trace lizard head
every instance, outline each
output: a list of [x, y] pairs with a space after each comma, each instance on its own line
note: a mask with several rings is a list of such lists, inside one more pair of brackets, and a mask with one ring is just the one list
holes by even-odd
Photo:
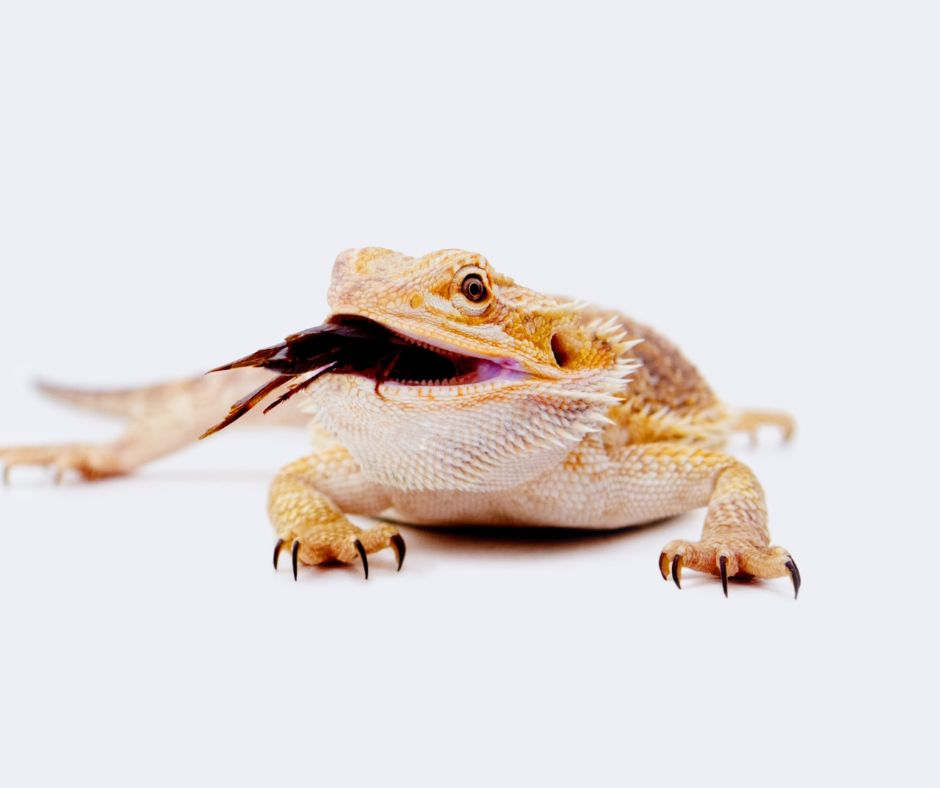
[[373, 320], [398, 334], [434, 349], [496, 364], [503, 375], [513, 372], [543, 380], [557, 380], [575, 377], [586, 379], [615, 366], [620, 352], [611, 332], [605, 334], [583, 324], [578, 303], [546, 296], [517, 284], [510, 278], [497, 272], [482, 255], [459, 250], [442, 250], [415, 259], [386, 249], [368, 248], [342, 252], [334, 265], [328, 300], [334, 319], [352, 316]]
[[352, 453], [369, 476], [399, 488], [489, 490], [514, 486], [557, 464], [586, 434], [600, 430], [635, 364], [620, 324], [585, 321], [579, 303], [536, 293], [498, 272], [478, 253], [444, 249], [415, 259], [387, 249], [366, 248], [342, 252], [335, 262], [328, 297], [331, 314], [327, 322], [334, 327], [372, 325], [388, 337], [388, 351], [377, 361], [340, 374], [325, 374], [307, 390], [309, 409]]

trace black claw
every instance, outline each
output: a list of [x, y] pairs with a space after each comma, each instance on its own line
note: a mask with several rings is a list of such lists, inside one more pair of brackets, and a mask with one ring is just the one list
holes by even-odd
[[293, 576], [296, 583], [298, 574], [298, 557], [300, 546], [300, 542], [296, 540], [293, 544], [291, 553], [292, 555], [292, 564]]
[[801, 578], [799, 570], [795, 562], [790, 555], [785, 565], [790, 574], [794, 589], [794, 600], [798, 597], [799, 590], [801, 585]]
[[680, 576], [680, 568], [681, 556], [677, 554], [673, 559], [671, 567], [673, 579], [677, 587], [681, 589]]
[[668, 580], [668, 572], [666, 566], [666, 559], [667, 557], [665, 552], [662, 552], [659, 558], [659, 567], [663, 580], [666, 581]]
[[367, 556], [364, 547], [359, 539], [357, 539], [354, 544], [362, 560], [363, 567], [364, 569], [365, 579], [368, 579], [369, 572]]
[[722, 586], [725, 597], [728, 598], [728, 585], [727, 562], [727, 557], [723, 555], [719, 557], [719, 563]]
[[278, 568], [279, 557], [284, 541], [283, 539], [278, 539], [274, 549], [273, 558], [273, 565], [275, 570], [279, 569]]
[[400, 534], [396, 534], [391, 537], [391, 544], [397, 557], [398, 564], [397, 571], [400, 571], [402, 566], [406, 551], [405, 542]]

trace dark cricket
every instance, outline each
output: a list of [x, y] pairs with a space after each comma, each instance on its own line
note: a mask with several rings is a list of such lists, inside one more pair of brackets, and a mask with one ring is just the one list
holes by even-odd
[[278, 373], [271, 380], [233, 404], [223, 420], [206, 431], [200, 438], [208, 437], [236, 421], [276, 391], [286, 386], [283, 392], [264, 409], [265, 414], [305, 389], [321, 376], [328, 373], [359, 374], [374, 380], [377, 394], [382, 383], [391, 379], [405, 384], [423, 381], [445, 381], [472, 372], [478, 363], [478, 359], [442, 351], [438, 352], [416, 344], [371, 320], [349, 316], [333, 316], [325, 324], [290, 335], [280, 343], [209, 371], [216, 372], [246, 367], [259, 367]]

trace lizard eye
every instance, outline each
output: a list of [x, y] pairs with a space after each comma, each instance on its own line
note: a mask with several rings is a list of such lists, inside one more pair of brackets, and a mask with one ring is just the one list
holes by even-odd
[[487, 295], [487, 289], [480, 275], [474, 273], [466, 276], [463, 280], [461, 286], [461, 291], [466, 299], [474, 303], [478, 303], [484, 299]]

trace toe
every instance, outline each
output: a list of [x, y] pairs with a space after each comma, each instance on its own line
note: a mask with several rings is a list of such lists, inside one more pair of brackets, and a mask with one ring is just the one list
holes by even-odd
[[405, 554], [405, 542], [395, 527], [385, 525], [363, 530], [343, 518], [341, 520], [285, 530], [281, 534], [274, 548], [273, 565], [276, 570], [280, 554], [286, 544], [291, 544], [292, 566], [295, 579], [297, 578], [298, 564], [313, 565], [336, 562], [350, 564], [360, 560], [364, 576], [368, 580], [370, 569], [367, 555], [390, 547], [396, 556], [397, 570], [401, 569]]
[[395, 553], [397, 561], [397, 571], [401, 570], [406, 552], [406, 548], [404, 540], [401, 535], [396, 533], [391, 538], [391, 544], [392, 548]]
[[367, 580], [369, 575], [369, 571], [367, 555], [364, 547], [360, 539], [356, 538], [354, 542], [354, 546], [358, 553], [361, 559], [363, 567], [365, 579]]
[[761, 547], [739, 542], [727, 543], [708, 540], [704, 542], [691, 542], [675, 541], [668, 544], [659, 556], [659, 571], [664, 580], [671, 578], [677, 587], [681, 588], [682, 571], [686, 568], [716, 576], [720, 579], [723, 593], [728, 598], [729, 578], [750, 578], [767, 579], [789, 577], [794, 588], [794, 597], [798, 596], [801, 584], [801, 576], [796, 563], [788, 551], [780, 547]]
[[797, 600], [801, 584], [801, 576], [798, 568], [792, 557], [788, 555], [788, 559], [785, 564], [786, 567], [790, 575], [794, 590], [794, 598]]

